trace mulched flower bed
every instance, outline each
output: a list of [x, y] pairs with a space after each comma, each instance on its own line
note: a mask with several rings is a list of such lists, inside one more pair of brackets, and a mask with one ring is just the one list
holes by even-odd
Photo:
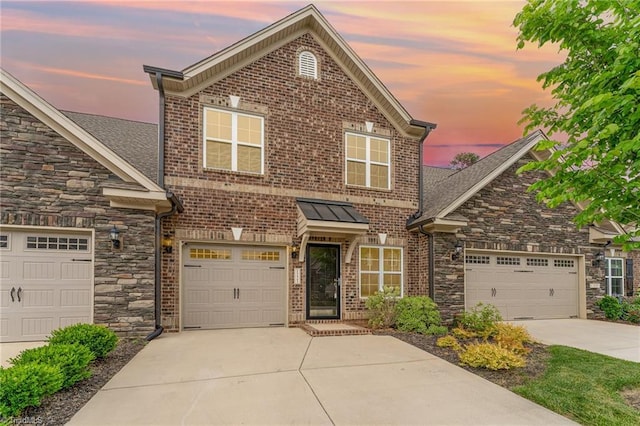
[[146, 342], [141, 340], [121, 340], [115, 350], [104, 358], [93, 361], [91, 365], [92, 376], [72, 386], [44, 399], [40, 407], [28, 407], [19, 418], [14, 419], [14, 424], [53, 425], [64, 425], [120, 370], [143, 348]]
[[527, 362], [525, 367], [508, 370], [501, 370], [495, 371], [479, 368], [474, 368], [459, 364], [458, 356], [452, 349], [439, 347], [435, 344], [439, 336], [434, 336], [403, 332], [391, 329], [385, 329], [383, 330], [374, 330], [373, 333], [379, 335], [387, 335], [392, 336], [421, 349], [486, 379], [510, 390], [524, 383], [526, 380], [534, 378], [544, 373], [546, 361], [550, 356], [547, 351], [547, 346], [540, 344], [529, 344], [525, 346], [532, 350], [526, 357]]

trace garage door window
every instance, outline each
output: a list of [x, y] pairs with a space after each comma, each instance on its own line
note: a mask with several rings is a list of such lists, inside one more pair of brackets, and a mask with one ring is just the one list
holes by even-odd
[[623, 296], [623, 259], [619, 258], [607, 258], [606, 261], [605, 271], [607, 290], [607, 295], [614, 296], [614, 297]]
[[0, 249], [9, 249], [9, 236], [7, 235], [0, 235]]
[[231, 260], [231, 250], [225, 249], [213, 249], [195, 248], [191, 248], [189, 254], [191, 259], [200, 259], [223, 260]]
[[374, 295], [376, 291], [381, 291], [384, 286], [392, 286], [400, 289], [400, 295], [403, 295], [402, 286], [403, 281], [402, 252], [402, 248], [374, 247], [366, 247], [364, 246], [360, 248], [360, 297], [365, 298]]
[[280, 251], [260, 250], [242, 250], [242, 260], [255, 261], [280, 261]]
[[526, 260], [527, 266], [529, 266], [548, 267], [548, 259], [540, 258], [527, 258]]
[[45, 250], [53, 250], [76, 251], [88, 251], [88, 239], [86, 238], [49, 237], [41, 236], [27, 236], [26, 245], [26, 249]]
[[554, 259], [554, 267], [561, 268], [574, 268], [575, 265], [574, 260], [562, 259]]
[[490, 264], [490, 258], [489, 256], [479, 255], [467, 255], [465, 259], [466, 263], [469, 264]]
[[520, 258], [516, 257], [504, 257], [498, 256], [496, 259], [496, 263], [499, 265], [520, 265]]

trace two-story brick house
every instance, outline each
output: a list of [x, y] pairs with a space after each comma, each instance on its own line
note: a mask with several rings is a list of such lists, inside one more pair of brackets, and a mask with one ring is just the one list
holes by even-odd
[[406, 220], [418, 209], [421, 142], [435, 125], [414, 120], [315, 8], [311, 5], [181, 72], [146, 66], [155, 88], [159, 89], [163, 108], [160, 125], [164, 133], [164, 184], [181, 199], [186, 211], [163, 222], [163, 232], [174, 241], [172, 252], [163, 254], [162, 325], [176, 329], [290, 324], [312, 319], [359, 319], [365, 315], [364, 299], [385, 284], [399, 286], [403, 294], [424, 294], [419, 278], [417, 234], [407, 231]]

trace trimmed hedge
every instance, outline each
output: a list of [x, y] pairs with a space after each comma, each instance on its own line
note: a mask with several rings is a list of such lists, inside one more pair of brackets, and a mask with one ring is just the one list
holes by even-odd
[[96, 358], [103, 358], [115, 349], [117, 345], [118, 339], [115, 333], [105, 326], [92, 324], [76, 324], [60, 329], [54, 330], [48, 340], [51, 345], [62, 344], [79, 344], [85, 346], [94, 354]]
[[28, 363], [21, 365], [15, 365], [9, 368], [0, 368], [0, 415], [6, 418], [17, 416], [26, 408], [30, 406], [39, 406], [43, 398], [56, 392], [61, 389], [64, 381], [64, 376], [59, 367], [55, 366], [37, 363]]
[[13, 365], [17, 366], [35, 363], [59, 367], [64, 377], [62, 388], [67, 388], [80, 381], [91, 376], [91, 372], [88, 366], [95, 358], [94, 354], [85, 346], [77, 344], [57, 344], [55, 345], [47, 345], [40, 347], [25, 350], [16, 357], [10, 360]]

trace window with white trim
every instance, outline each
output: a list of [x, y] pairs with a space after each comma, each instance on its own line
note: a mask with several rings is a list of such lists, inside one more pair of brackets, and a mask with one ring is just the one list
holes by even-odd
[[384, 189], [390, 189], [390, 140], [378, 137], [351, 133], [345, 133], [346, 149], [346, 184], [371, 188]]
[[301, 76], [317, 79], [318, 77], [318, 72], [317, 59], [314, 54], [309, 51], [304, 51], [299, 54], [298, 61], [299, 68], [298, 69], [298, 74]]
[[402, 248], [366, 246], [360, 246], [360, 268], [359, 272], [360, 284], [360, 297], [365, 298], [373, 295], [378, 291], [382, 291], [383, 286], [392, 286], [398, 289], [401, 296], [403, 293], [403, 255]]
[[233, 111], [219, 110], [211, 108], [204, 108], [204, 167], [208, 168], [262, 174], [263, 170], [264, 148], [264, 123], [262, 117]]
[[605, 271], [606, 289], [607, 295], [616, 297], [624, 295], [624, 283], [623, 258], [605, 258]]

